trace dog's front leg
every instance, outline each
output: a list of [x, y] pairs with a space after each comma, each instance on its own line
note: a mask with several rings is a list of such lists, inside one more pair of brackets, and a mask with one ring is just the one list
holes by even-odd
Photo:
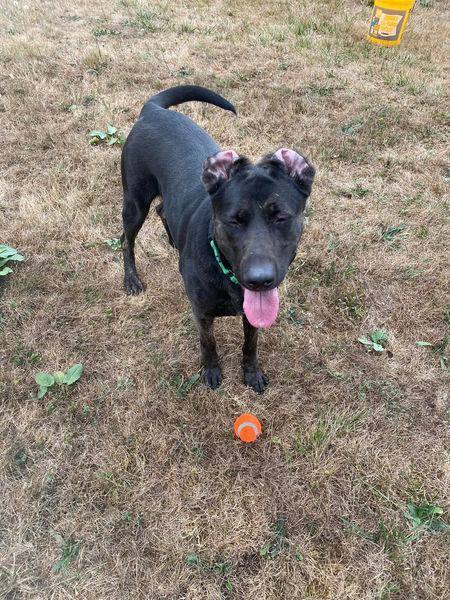
[[268, 381], [266, 376], [259, 368], [257, 356], [257, 349], [258, 329], [252, 326], [244, 313], [243, 318], [244, 337], [243, 354], [243, 360], [242, 365], [244, 376], [244, 383], [258, 393], [262, 393], [267, 385]]
[[213, 330], [213, 317], [204, 316], [200, 317], [195, 315], [195, 318], [199, 332], [200, 337], [201, 359], [203, 368], [202, 379], [205, 384], [210, 388], [215, 389], [220, 386], [222, 380], [222, 376], [218, 358]]

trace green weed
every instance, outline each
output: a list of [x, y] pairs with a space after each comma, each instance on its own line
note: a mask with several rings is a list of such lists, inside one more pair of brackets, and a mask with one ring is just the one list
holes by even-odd
[[342, 273], [344, 278], [349, 279], [353, 277], [357, 274], [359, 270], [357, 266], [353, 265], [348, 265], [343, 271]]
[[361, 119], [357, 117], [356, 117], [347, 123], [341, 126], [341, 128], [342, 132], [348, 135], [352, 135], [358, 132], [363, 127], [363, 123]]
[[378, 353], [382, 353], [384, 351], [388, 341], [388, 333], [384, 330], [380, 329], [376, 329], [371, 333], [369, 334], [369, 338], [363, 336], [358, 338], [358, 341], [363, 344], [367, 347], [369, 351], [374, 351]]
[[321, 418], [310, 432], [303, 436], [298, 436], [294, 443], [294, 450], [301, 455], [305, 455], [320, 451], [326, 448], [333, 438], [341, 438], [356, 430], [362, 423], [367, 416], [367, 412], [362, 410], [351, 413], [342, 413], [327, 419]]
[[403, 236], [406, 227], [405, 223], [397, 226], [382, 226], [381, 231], [381, 239], [387, 243], [392, 246], [398, 247], [400, 242], [398, 236]]
[[308, 309], [304, 304], [300, 307], [291, 306], [280, 312], [280, 319], [285, 321], [293, 325], [297, 326], [301, 326], [305, 324], [305, 319], [302, 315], [301, 310], [305, 311]]
[[72, 538], [65, 540], [59, 533], [52, 529], [49, 530], [50, 535], [54, 538], [60, 547], [61, 555], [57, 562], [53, 565], [52, 570], [56, 574], [66, 570], [70, 563], [77, 558], [82, 543], [76, 541]]
[[422, 532], [429, 531], [435, 532], [442, 531], [450, 531], [450, 526], [443, 519], [444, 510], [438, 505], [431, 503], [416, 504], [411, 502], [407, 504], [406, 510], [404, 514], [407, 519], [411, 522], [413, 529], [408, 539], [417, 539]]
[[97, 145], [101, 143], [105, 143], [109, 146], [115, 145], [122, 146], [125, 142], [125, 137], [123, 134], [119, 133], [117, 128], [109, 124], [106, 131], [100, 130], [93, 130], [89, 132], [88, 136], [90, 145]]
[[403, 396], [402, 390], [400, 389], [395, 381], [388, 379], [380, 380], [363, 380], [358, 391], [358, 399], [361, 401], [365, 401], [368, 392], [374, 393], [384, 401], [387, 411], [396, 411], [401, 409], [399, 404]]
[[310, 84], [308, 89], [312, 92], [311, 93], [320, 97], [324, 97], [331, 96], [333, 93], [333, 87], [331, 86], [314, 84]]
[[355, 292], [351, 292], [341, 296], [337, 298], [336, 303], [337, 307], [342, 310], [348, 319], [352, 321], [360, 321], [365, 315], [367, 311], [365, 306], [364, 299], [360, 295]]
[[200, 373], [196, 373], [187, 379], [185, 379], [182, 374], [177, 374], [172, 377], [170, 381], [171, 387], [175, 389], [176, 394], [181, 398], [185, 398], [200, 379]]
[[189, 554], [188, 556], [187, 554], [185, 561], [188, 566], [197, 566], [200, 564], [200, 560], [198, 556], [195, 554]]
[[183, 23], [179, 28], [179, 32], [182, 33], [186, 33], [191, 34], [196, 32], [197, 31], [197, 27], [193, 25], [187, 23]]
[[427, 226], [423, 225], [422, 225], [418, 227], [415, 232], [417, 237], [420, 239], [423, 239], [429, 236], [429, 230]]
[[57, 371], [52, 375], [45, 372], [38, 372], [35, 376], [35, 380], [39, 387], [37, 395], [37, 399], [41, 399], [45, 396], [49, 389], [55, 385], [72, 385], [79, 380], [84, 370], [84, 366], [80, 363], [78, 363], [69, 368], [66, 372]]
[[194, 71], [191, 69], [185, 68], [183, 67], [173, 73], [176, 78], [183, 78], [188, 77], [194, 74]]
[[449, 339], [446, 335], [442, 340], [433, 344], [433, 343], [425, 341], [417, 341], [416, 344], [417, 347], [426, 347], [430, 348], [433, 353], [437, 355], [439, 359], [439, 364], [444, 371], [447, 367], [448, 358], [444, 355], [448, 345]]
[[229, 575], [232, 569], [231, 563], [221, 560], [214, 562], [207, 562], [203, 560], [196, 554], [192, 553], [187, 555], [185, 559], [185, 564], [189, 567], [197, 568], [205, 573], [211, 573], [219, 577], [222, 583], [222, 587], [228, 592], [233, 592], [233, 585], [229, 579]]
[[408, 541], [408, 535], [403, 529], [381, 519], [378, 523], [377, 528], [372, 532], [367, 531], [342, 516], [341, 520], [349, 531], [354, 534], [381, 547], [383, 550], [391, 560], [395, 560], [397, 557], [398, 548]]
[[152, 33], [158, 31], [159, 27], [156, 21], [157, 17], [156, 13], [145, 11], [136, 11], [136, 21], [132, 23]]
[[420, 276], [423, 272], [423, 270], [414, 268], [415, 267], [403, 267], [398, 270], [401, 278], [405, 280], [409, 280], [414, 279]]
[[19, 346], [18, 346], [14, 355], [11, 361], [17, 366], [22, 366], [26, 364], [32, 365], [36, 365], [40, 363], [43, 356], [38, 352], [31, 350], [26, 350]]
[[99, 28], [92, 30], [92, 32], [93, 36], [97, 38], [100, 37], [107, 35], [117, 35], [120, 33], [116, 30], [107, 28]]
[[351, 186], [338, 191], [342, 195], [349, 198], [363, 198], [370, 193], [370, 189], [365, 187], [361, 183], [357, 182]]
[[283, 550], [288, 544], [286, 534], [285, 523], [284, 519], [280, 518], [272, 525], [272, 529], [273, 533], [270, 540], [261, 548], [260, 552], [260, 556], [265, 557], [269, 559], [275, 559]]
[[114, 251], [119, 251], [122, 249], [122, 245], [121, 238], [112, 238], [104, 240], [104, 243], [108, 246]]
[[116, 389], [120, 391], [123, 391], [132, 387], [135, 385], [134, 380], [131, 378], [125, 378], [121, 379], [118, 379], [116, 385]]
[[0, 276], [4, 276], [8, 274], [13, 272], [10, 267], [5, 265], [9, 262], [13, 262], [15, 261], [20, 262], [24, 260], [24, 257], [15, 249], [5, 244], [0, 244]]

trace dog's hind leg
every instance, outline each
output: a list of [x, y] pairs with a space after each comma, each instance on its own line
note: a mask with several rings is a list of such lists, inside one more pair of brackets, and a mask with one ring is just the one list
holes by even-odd
[[138, 294], [143, 291], [144, 287], [139, 278], [136, 270], [134, 249], [136, 237], [148, 214], [151, 202], [159, 194], [159, 188], [156, 178], [152, 177], [146, 179], [145, 184], [138, 187], [135, 186], [131, 187], [124, 185], [124, 198], [122, 215], [123, 217], [123, 234], [121, 238], [124, 263], [124, 284], [127, 294]]
[[156, 207], [156, 211], [162, 222], [167, 234], [169, 243], [171, 246], [175, 248], [175, 245], [170, 231], [164, 214], [164, 203], [162, 202]]

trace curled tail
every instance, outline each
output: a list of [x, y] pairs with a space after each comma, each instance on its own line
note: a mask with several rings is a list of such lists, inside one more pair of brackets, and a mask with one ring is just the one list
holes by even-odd
[[151, 103], [163, 108], [168, 108], [172, 106], [191, 101], [199, 101], [208, 103], [237, 114], [233, 105], [220, 95], [206, 88], [200, 86], [188, 85], [183, 85], [170, 88], [161, 92], [151, 97], [146, 104]]

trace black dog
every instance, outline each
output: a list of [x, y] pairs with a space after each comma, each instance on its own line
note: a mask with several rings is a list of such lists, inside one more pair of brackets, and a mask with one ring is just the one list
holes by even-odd
[[294, 258], [302, 232], [305, 203], [311, 191], [315, 170], [307, 159], [294, 151], [283, 148], [266, 156], [257, 165], [232, 150], [221, 151], [207, 133], [186, 116], [166, 108], [188, 101], [204, 101], [235, 113], [234, 107], [222, 97], [207, 89], [196, 86], [179, 86], [159, 93], [147, 101], [124, 146], [122, 157], [122, 178], [124, 194], [123, 217], [124, 232], [122, 237], [126, 291], [131, 295], [144, 290], [136, 271], [134, 252], [135, 238], [147, 215], [152, 201], [159, 194], [163, 201], [157, 209], [166, 229], [170, 242], [179, 252], [179, 267], [199, 330], [204, 383], [212, 388], [218, 387], [222, 379], [213, 331], [214, 317], [243, 314], [244, 331], [243, 360], [244, 382], [258, 392], [262, 392], [268, 381], [257, 364], [257, 328], [270, 326], [276, 318], [278, 310], [278, 288]]

